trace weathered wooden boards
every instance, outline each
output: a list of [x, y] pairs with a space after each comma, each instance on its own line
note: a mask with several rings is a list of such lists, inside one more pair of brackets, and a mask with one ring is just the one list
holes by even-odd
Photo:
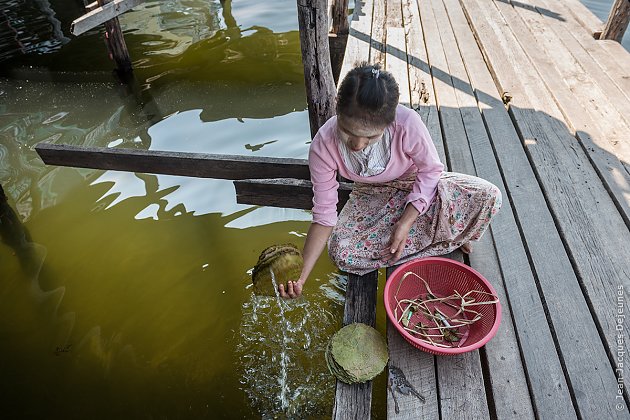
[[87, 6], [86, 9], [90, 10], [88, 13], [73, 21], [70, 30], [73, 35], [77, 36], [109, 20], [113, 19], [136, 6], [144, 2], [146, 0], [114, 0], [97, 8], [98, 4], [93, 3]]
[[[518, 129], [524, 146], [506, 142], [505, 132], [495, 137], [491, 131], [498, 125], [488, 122], [496, 153], [544, 298], [563, 367], [575, 406], [583, 417], [600, 416], [603, 409], [610, 418], [627, 417], [627, 408], [620, 412], [614, 408], [616, 384], [609, 359], [616, 346], [614, 327], [607, 319], [615, 320], [617, 285], [625, 286], [629, 279], [627, 266], [617, 259], [619, 238], [627, 235], [628, 231], [582, 150], [573, 145], [574, 139], [558, 117], [558, 112], [543, 83], [506, 24], [491, 2], [461, 0], [498, 86], [510, 85], [514, 93], [509, 111]], [[535, 380], [534, 372], [526, 362], [529, 379]], [[541, 401], [536, 396], [536, 387], [531, 387], [535, 402]], [[515, 311], [517, 330], [522, 324]], [[518, 71], [519, 79], [513, 79], [514, 67]], [[528, 165], [528, 156], [535, 169], [535, 174]], [[602, 242], [603, 238], [609, 239], [617, 245]], [[543, 210], [547, 204], [551, 208], [551, 214]], [[560, 402], [555, 398], [552, 403], [555, 407]], [[599, 336], [605, 337], [603, 347]], [[574, 332], [579, 324], [580, 333]], [[572, 273], [576, 267], [577, 278]], [[529, 155], [523, 153], [523, 146]]]
[[[621, 70], [612, 72], [609, 77], [575, 38], [568, 31], [538, 12], [539, 8], [555, 8], [552, 4], [544, 1], [532, 0], [516, 9], [505, 3], [497, 4], [505, 18], [509, 22], [521, 44], [540, 74], [545, 76], [540, 78], [554, 97], [574, 135], [579, 139], [618, 208], [627, 225], [630, 226], [630, 175], [623, 162], [630, 162], [630, 101], [611, 79], [613, 74], [622, 74]], [[596, 44], [594, 48], [606, 53]]]
[[[343, 325], [360, 322], [375, 327], [376, 319], [376, 295], [378, 279], [378, 272], [374, 271], [362, 276], [349, 274], [345, 299]], [[336, 420], [347, 419], [371, 419], [372, 382], [349, 385], [337, 380], [333, 414], [332, 418]]]
[[[390, 356], [389, 367], [400, 369], [409, 383], [425, 398], [424, 403], [412, 395], [402, 395], [394, 389], [387, 392], [387, 418], [406, 419], [440, 419], [438, 387], [436, 373], [435, 356], [420, 351], [406, 342], [392, 324], [387, 321], [387, 337]], [[398, 0], [387, 0], [384, 15], [375, 11], [375, 16], [384, 16], [385, 28], [380, 39], [374, 39], [375, 55], [380, 56], [387, 71], [391, 72], [398, 83], [400, 94], [399, 102], [406, 106], [412, 106], [412, 96], [410, 84], [410, 69], [407, 58], [412, 54], [406, 47], [413, 47], [414, 51], [425, 58], [422, 64], [416, 60], [415, 65], [425, 66], [412, 74], [417, 75], [424, 70], [428, 72], [423, 75], [424, 80], [430, 83], [424, 45], [420, 45], [421, 40], [412, 38], [408, 32], [415, 24], [414, 36], [421, 32], [416, 1], [402, 2]], [[427, 126], [431, 133], [438, 133], [437, 138], [440, 142], [438, 149], [444, 162], [442, 138], [439, 124], [435, 118], [432, 127]], [[416, 106], [420, 106], [417, 88], [414, 84]], [[388, 369], [388, 382], [396, 380]], [[384, 45], [385, 54], [382, 58], [380, 45]], [[394, 268], [390, 267], [387, 271], [388, 278]], [[383, 24], [375, 21], [374, 24], [381, 28]], [[424, 110], [418, 107], [421, 117]], [[432, 108], [436, 109], [434, 99]], [[424, 112], [425, 119], [429, 112]], [[406, 45], [411, 41], [413, 45]], [[413, 15], [415, 20], [411, 21]]]
[[[427, 56], [434, 82], [437, 106], [439, 111], [445, 150], [449, 170], [474, 175], [475, 171], [470, 154], [462, 113], [465, 109], [460, 107], [457, 96], [466, 83], [454, 73], [450, 66], [461, 66], [461, 60], [450, 25], [441, 1], [419, 2], [419, 9], [427, 52]], [[484, 383], [484, 379], [479, 350], [450, 357], [436, 356], [438, 396], [441, 418], [489, 418], [490, 414]]]

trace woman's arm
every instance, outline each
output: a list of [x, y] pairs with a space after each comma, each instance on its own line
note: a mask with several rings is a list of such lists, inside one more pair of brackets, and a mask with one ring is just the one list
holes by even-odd
[[300, 277], [297, 281], [288, 281], [286, 291], [282, 283], [278, 286], [278, 290], [281, 297], [286, 298], [296, 298], [300, 296], [304, 285], [314, 266], [321, 254], [333, 229], [333, 226], [326, 226], [315, 223], [312, 223], [309, 229], [303, 251], [304, 265]]

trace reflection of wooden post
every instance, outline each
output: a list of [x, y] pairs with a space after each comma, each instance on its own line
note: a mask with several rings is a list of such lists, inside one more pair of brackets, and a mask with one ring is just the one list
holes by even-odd
[[13, 249], [23, 268], [27, 268], [32, 254], [32, 250], [30, 246], [31, 240], [31, 236], [21, 222], [18, 216], [8, 203], [8, 198], [0, 184], [0, 241]]
[[328, 40], [328, 33], [326, 11], [326, 0], [297, 0], [300, 37], [310, 124], [312, 137], [318, 130], [335, 112], [335, 103], [336, 91], [332, 72]]
[[628, 26], [630, 19], [630, 0], [616, 0], [613, 6], [605, 27], [600, 36], [600, 39], [610, 39], [618, 41], [616, 42], [621, 42], [623, 36]]
[[[118, 73], [123, 75], [132, 72], [132, 66], [129, 54], [123, 35], [118, 18], [115, 17], [105, 22], [104, 21], [106, 43], [109, 51], [110, 57], [112, 59], [116, 62]], [[99, 6], [109, 3], [114, 0], [97, 0]]]

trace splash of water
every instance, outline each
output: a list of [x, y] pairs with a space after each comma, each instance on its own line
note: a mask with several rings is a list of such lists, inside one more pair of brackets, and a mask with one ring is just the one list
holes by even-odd
[[275, 274], [270, 267], [270, 273], [273, 286], [282, 322], [281, 330], [282, 332], [282, 345], [280, 359], [281, 374], [279, 379], [280, 391], [279, 399], [280, 399], [282, 409], [285, 410], [288, 408], [288, 401], [287, 394], [288, 390], [287, 379], [287, 362], [288, 364], [287, 347], [288, 343], [287, 332], [289, 325], [284, 313], [283, 302], [278, 291], [278, 286], [275, 279]]
[[250, 300], [244, 303], [237, 347], [242, 388], [250, 400], [251, 406], [260, 413], [261, 418], [297, 418], [330, 417], [334, 397], [334, 379], [326, 367], [324, 353], [329, 337], [339, 328], [343, 310], [343, 291], [340, 287], [340, 276], [331, 273], [317, 288], [317, 279], [311, 281], [308, 296], [286, 301], [277, 294], [271, 297], [251, 295]]

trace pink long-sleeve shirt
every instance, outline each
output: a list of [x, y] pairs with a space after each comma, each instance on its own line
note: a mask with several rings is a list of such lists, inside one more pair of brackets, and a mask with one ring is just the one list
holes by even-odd
[[314, 195], [313, 202], [313, 222], [326, 226], [333, 226], [337, 223], [338, 183], [336, 177], [337, 173], [351, 181], [365, 183], [383, 183], [410, 176], [416, 172], [415, 183], [405, 202], [410, 203], [422, 214], [427, 210], [435, 195], [438, 181], [444, 169], [429, 133], [420, 116], [413, 110], [398, 104], [395, 120], [389, 128], [391, 133], [391, 154], [390, 159], [384, 171], [377, 175], [364, 177], [351, 172], [346, 166], [338, 150], [337, 122], [336, 116], [332, 117], [319, 129], [311, 144], [308, 158]]

